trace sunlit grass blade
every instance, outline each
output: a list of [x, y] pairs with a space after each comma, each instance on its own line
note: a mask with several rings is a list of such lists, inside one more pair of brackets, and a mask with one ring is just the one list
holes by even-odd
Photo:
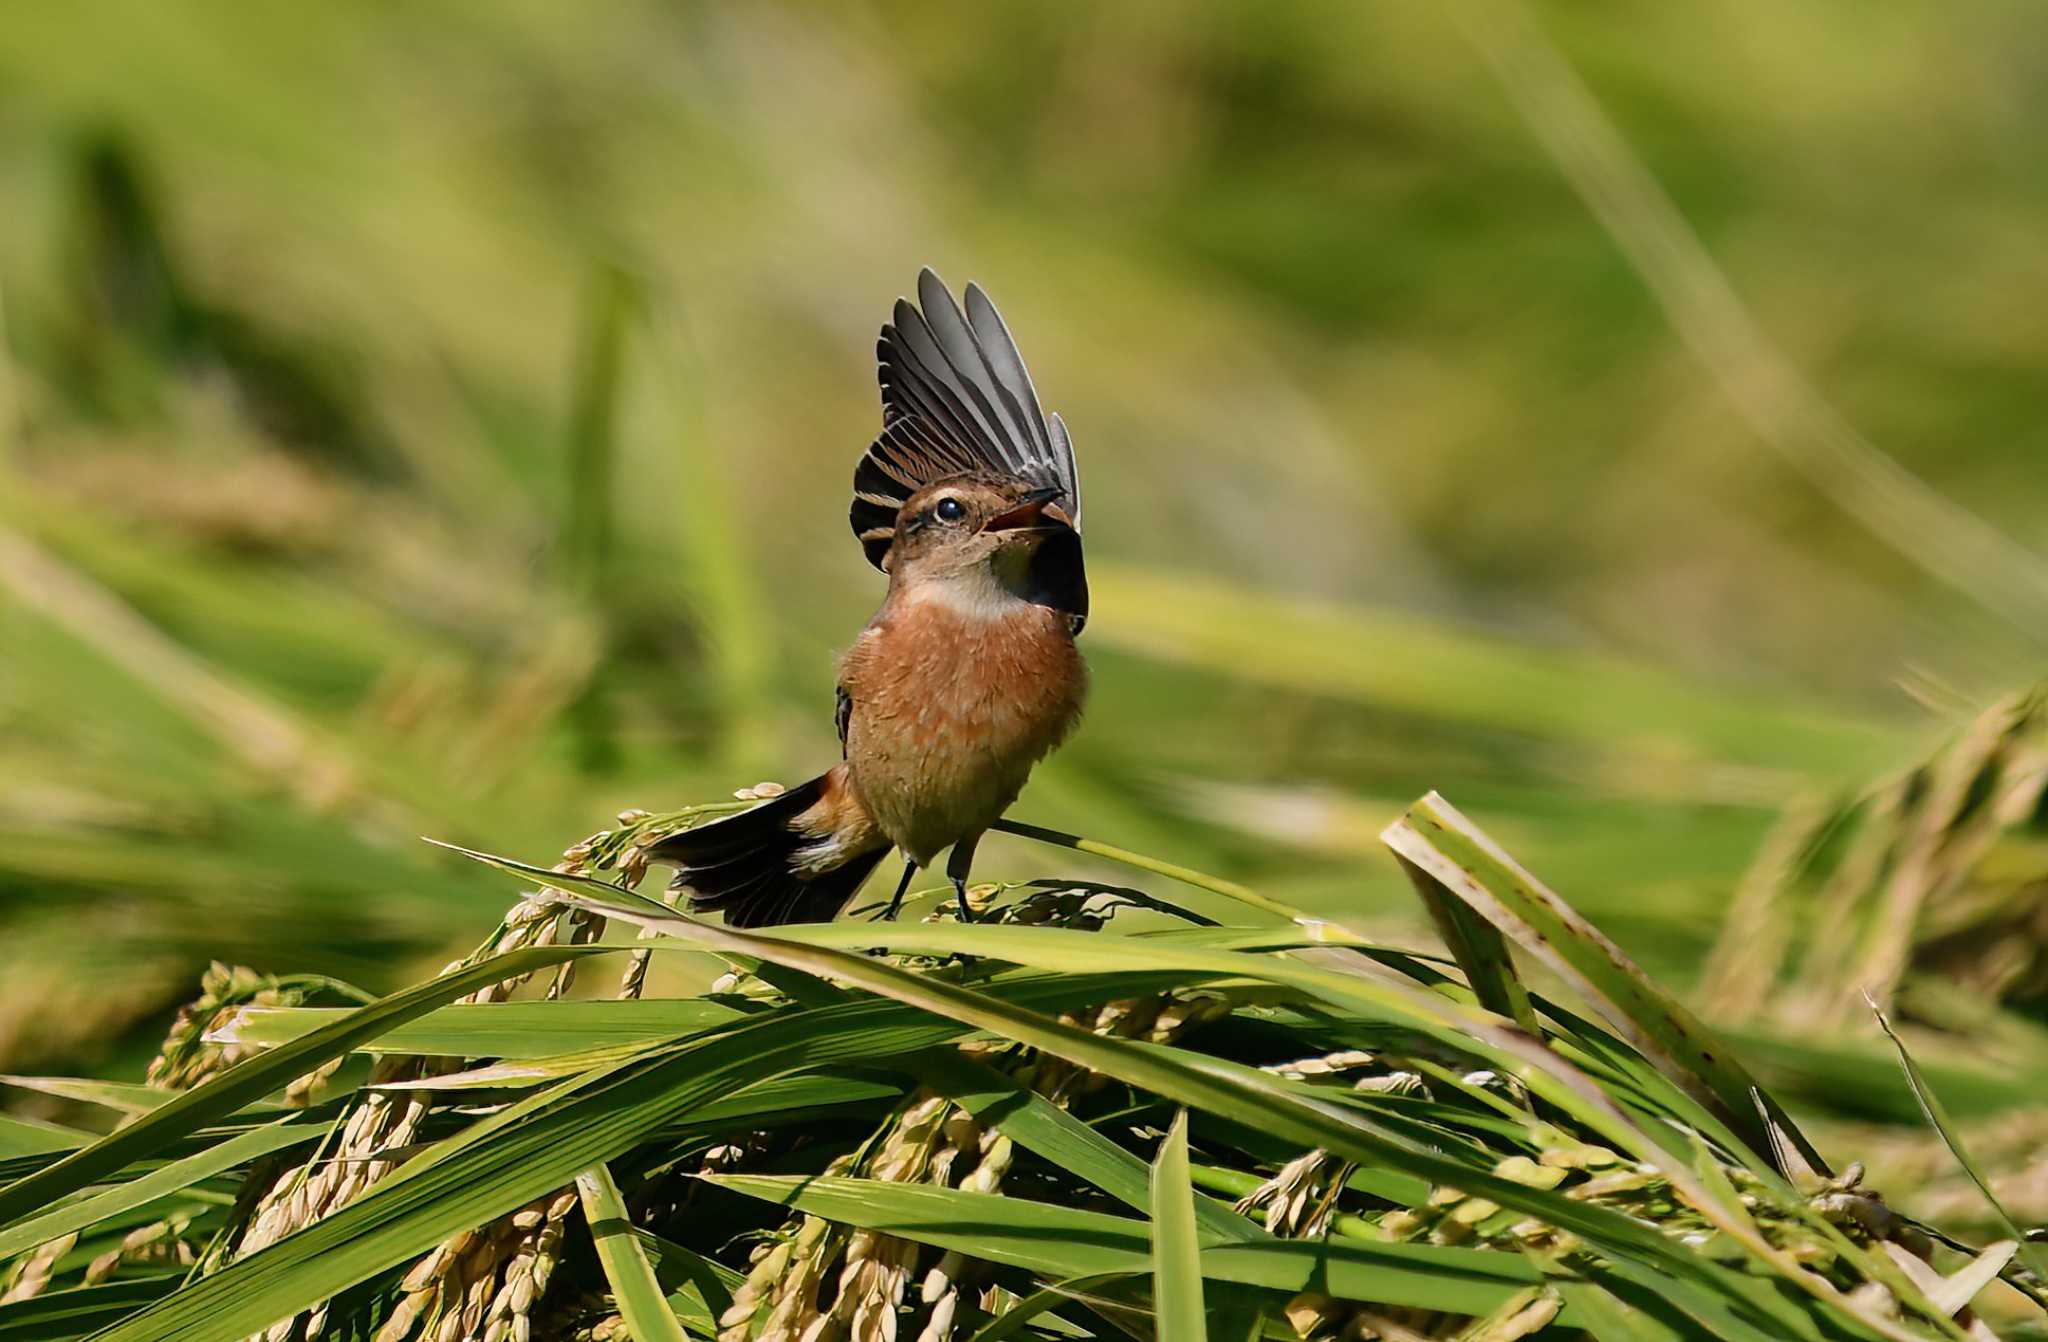
[[611, 1286], [615, 1305], [635, 1342], [686, 1342], [686, 1336], [659, 1283], [653, 1267], [642, 1248], [618, 1186], [602, 1162], [577, 1175], [575, 1183], [605, 1276]]
[[1004, 1342], [1025, 1332], [1039, 1316], [1074, 1300], [1085, 1300], [1103, 1286], [1132, 1278], [1137, 1274], [1125, 1272], [1106, 1272], [1058, 1280], [1023, 1297], [990, 1320], [981, 1330], [973, 1335], [971, 1342]]
[[1264, 952], [1326, 947], [1383, 951], [1388, 949], [1349, 930], [1328, 922], [1313, 921], [1293, 926], [1237, 927], [1208, 927], [1138, 931], [1133, 939], [1208, 949]]
[[0, 1305], [0, 1342], [65, 1342], [92, 1334], [166, 1295], [180, 1283], [181, 1274], [171, 1273], [120, 1280], [103, 1284], [59, 1290]]
[[1983, 1290], [2000, 1277], [2021, 1246], [2017, 1241], [2005, 1240], [1990, 1245], [1954, 1274], [1926, 1286], [1930, 1298], [1937, 1307], [1959, 1312], [1969, 1306]]
[[685, 1326], [714, 1337], [719, 1330], [718, 1321], [732, 1304], [732, 1293], [742, 1285], [745, 1278], [725, 1265], [663, 1237], [640, 1230], [639, 1237], [644, 1250], [652, 1257], [659, 1280], [669, 1290], [668, 1303]]
[[331, 1058], [355, 1049], [388, 1029], [474, 989], [563, 961], [604, 953], [603, 947], [555, 947], [523, 949], [483, 960], [357, 1009], [334, 1023], [262, 1055], [249, 1058], [194, 1089], [180, 1093], [159, 1108], [49, 1166], [0, 1189], [0, 1224], [7, 1224], [105, 1176], [218, 1118], [226, 1117]]
[[1000, 819], [992, 826], [996, 830], [1089, 854], [1164, 876], [1196, 888], [1223, 895], [1252, 907], [1292, 920], [1306, 916], [1301, 909], [1264, 895], [1240, 883], [1213, 876], [1184, 866], [1117, 847], [1097, 840], [1008, 819]]
[[14, 1157], [42, 1155], [73, 1149], [85, 1145], [94, 1139], [94, 1134], [43, 1120], [30, 1119], [14, 1115], [0, 1115], [0, 1161]]
[[[1574, 1041], [1637, 1086], [1636, 1103], [1666, 1110], [1697, 1136], [1705, 1134], [1745, 1164], [1836, 1249], [1886, 1285], [1940, 1329], [1953, 1325], [1888, 1259], [1859, 1247], [1816, 1213], [1781, 1176], [1775, 1160], [1780, 1141], [1788, 1143], [1807, 1165], [1825, 1169], [1822, 1159], [1782, 1110], [1703, 1026], [1582, 917], [1434, 793], [1387, 830], [1385, 839], [1397, 854], [1524, 944], [1604, 1010], [1626, 1045], [1549, 1002], [1539, 1005]], [[1689, 1152], [1669, 1143], [1666, 1124], [1652, 1122], [1643, 1130], [1666, 1140], [1662, 1150], [1687, 1160], [1687, 1178], [1672, 1180], [1680, 1189], [1693, 1184], [1685, 1199], [1766, 1262], [1777, 1258], [1721, 1177], [1706, 1177]], [[1722, 1092], [1743, 1085], [1743, 1126], [1734, 1127]], [[1818, 1280], [1779, 1259], [1779, 1271], [1826, 1298]], [[1670, 1177], [1671, 1163], [1661, 1154], [1649, 1156]]]
[[1474, 1320], [1459, 1333], [1457, 1342], [1502, 1342], [1527, 1336], [1548, 1326], [1562, 1310], [1562, 1301], [1551, 1286], [1530, 1288], [1510, 1298], [1488, 1315]]
[[1541, 1037], [1542, 1031], [1501, 932], [1432, 875], [1408, 859], [1397, 855], [1397, 861], [1421, 899], [1439, 936], [1454, 955], [1479, 1005], [1517, 1023], [1533, 1036]]
[[1750, 1098], [1756, 1082], [1726, 1048], [1693, 1015], [1661, 989], [1601, 933], [1434, 792], [1386, 830], [1385, 842], [1400, 856], [1467, 903], [1591, 1000], [1638, 1051], [1714, 1106], [1718, 1118], [1741, 1136], [1751, 1151], [1767, 1157], [1770, 1147]]
[[145, 1175], [0, 1229], [0, 1260], [34, 1246], [175, 1193], [195, 1183], [271, 1153], [316, 1139], [323, 1130], [319, 1124], [277, 1124], [245, 1132], [186, 1158], [169, 1163]]
[[1562, 1275], [1552, 1284], [1582, 1329], [1596, 1342], [1685, 1342], [1684, 1337], [1663, 1323], [1625, 1306], [1595, 1283]]
[[[576, 1051], [670, 1039], [742, 1017], [742, 1008], [703, 998], [671, 1000], [515, 1002], [447, 1005], [364, 1043], [363, 1052], [513, 1059], [552, 1057]], [[307, 1007], [241, 1007], [207, 1032], [208, 1041], [271, 1049], [346, 1017], [347, 1009]]]
[[1177, 1114], [1155, 1159], [1151, 1175], [1151, 1215], [1154, 1300], [1159, 1342], [1207, 1342], [1201, 1256], [1197, 1239], [1193, 1191], [1189, 1180], [1186, 1111]]
[[[860, 1226], [1048, 1276], [1068, 1278], [1107, 1274], [1149, 1275], [1153, 1268], [1153, 1231], [1146, 1221], [1022, 1199], [931, 1186], [832, 1176], [707, 1175], [721, 1186], [848, 1225]], [[1342, 1241], [1271, 1240], [1200, 1247], [1200, 1274], [1207, 1279], [1294, 1293], [1311, 1287], [1354, 1299], [1481, 1316], [1542, 1278], [1539, 1269], [1518, 1256], [1450, 1246]]]
[[1088, 633], [1153, 659], [1211, 668], [1238, 683], [1251, 679], [1277, 688], [1601, 748], [1653, 734], [1661, 741], [1677, 737], [1691, 758], [1797, 768], [1834, 778], [1882, 769], [1899, 743], [1893, 730], [1805, 704], [1745, 699], [1703, 689], [1635, 662], [1463, 633], [1448, 624], [1235, 585], [1185, 570], [1095, 561], [1090, 566], [1098, 611]]
[[2048, 1277], [2048, 1247], [2032, 1239], [2014, 1220], [1994, 1191], [1980, 1165], [1970, 1154], [1941, 1100], [1927, 1081], [1906, 1045], [1893, 1028], [1886, 1014], [1875, 1001], [1865, 997], [1879, 1026], [1896, 1049], [1901, 1067], [1926, 1119], [1976, 1188], [2007, 1237], [2018, 1243], [2020, 1257], [2036, 1276]]
[[603, 1069], [651, 1052], [666, 1040], [610, 1046], [557, 1055], [501, 1061], [451, 1072], [433, 1074], [412, 1079], [379, 1084], [374, 1088], [383, 1091], [449, 1091], [523, 1089]]
[[[140, 1084], [84, 1078], [55, 1076], [0, 1075], [0, 1084], [27, 1090], [78, 1103], [91, 1105], [129, 1116], [148, 1113], [161, 1107], [175, 1097], [176, 1092]], [[244, 1107], [278, 1109], [284, 1107], [258, 1100]]]
[[[1150, 1178], [1143, 1162], [1068, 1112], [996, 1072], [949, 1050], [937, 1050], [920, 1061], [919, 1071], [922, 1081], [1032, 1152], [1134, 1208], [1145, 1211], [1151, 1204]], [[1203, 1197], [1194, 1201], [1194, 1214], [1200, 1228], [1212, 1238], [1241, 1240], [1270, 1238], [1256, 1223]]]

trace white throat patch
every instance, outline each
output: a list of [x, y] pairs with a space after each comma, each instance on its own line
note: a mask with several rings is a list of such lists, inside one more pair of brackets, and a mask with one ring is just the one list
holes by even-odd
[[943, 577], [932, 578], [916, 584], [909, 595], [913, 601], [938, 605], [953, 613], [979, 621], [994, 621], [1014, 613], [1029, 604], [997, 579], [987, 566], [978, 565], [970, 569]]

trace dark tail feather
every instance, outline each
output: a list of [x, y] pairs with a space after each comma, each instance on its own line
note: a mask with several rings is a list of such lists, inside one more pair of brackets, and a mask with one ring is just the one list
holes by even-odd
[[651, 859], [677, 868], [670, 888], [688, 892], [691, 911], [721, 911], [730, 927], [753, 927], [832, 920], [846, 906], [888, 849], [887, 843], [856, 854], [834, 868], [806, 875], [794, 870], [796, 850], [818, 840], [793, 828], [791, 823], [825, 797], [830, 775], [823, 775], [750, 810], [670, 836], [650, 848]]

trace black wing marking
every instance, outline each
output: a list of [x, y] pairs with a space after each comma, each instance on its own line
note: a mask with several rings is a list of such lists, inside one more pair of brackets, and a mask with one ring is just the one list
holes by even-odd
[[671, 889], [688, 891], [692, 911], [720, 910], [729, 926], [746, 927], [832, 920], [850, 900], [889, 848], [885, 840], [825, 871], [799, 870], [798, 853], [814, 841], [792, 827], [792, 822], [824, 796], [829, 775], [808, 781], [755, 808], [665, 838], [648, 850], [652, 859], [677, 868]]
[[1048, 536], [1033, 555], [1028, 572], [1029, 598], [1039, 604], [1067, 615], [1071, 635], [1078, 637], [1086, 624], [1089, 612], [1089, 598], [1081, 542], [1077, 533], [1061, 531]]
[[918, 276], [919, 307], [900, 299], [877, 341], [878, 373], [884, 407], [884, 429], [857, 466], [850, 521], [871, 563], [884, 567], [899, 510], [917, 490], [938, 479], [978, 470], [1020, 477], [1062, 491], [1061, 507], [1078, 532], [1081, 519], [1080, 489], [1071, 438], [1060, 418], [1044, 414], [1019, 351], [995, 306], [976, 284], [967, 286], [965, 314], [929, 267]]
[[842, 747], [842, 759], [846, 756], [848, 732], [853, 705], [852, 697], [843, 684], [836, 687], [835, 721], [839, 739]]

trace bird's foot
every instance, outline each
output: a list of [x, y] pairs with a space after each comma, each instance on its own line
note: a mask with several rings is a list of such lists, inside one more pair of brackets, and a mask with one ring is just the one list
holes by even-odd
[[964, 878], [954, 877], [952, 881], [958, 905], [958, 919], [963, 924], [973, 925], [977, 920], [967, 894], [967, 884]]
[[916, 862], [907, 861], [891, 900], [886, 909], [878, 916], [881, 921], [894, 921], [899, 912], [909, 885], [917, 869]]

